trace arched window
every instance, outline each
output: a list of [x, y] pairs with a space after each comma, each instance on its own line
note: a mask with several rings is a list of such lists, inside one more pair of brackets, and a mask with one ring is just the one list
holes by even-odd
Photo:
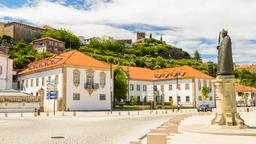
[[73, 83], [77, 88], [80, 83], [80, 71], [77, 69], [76, 68], [73, 72]]

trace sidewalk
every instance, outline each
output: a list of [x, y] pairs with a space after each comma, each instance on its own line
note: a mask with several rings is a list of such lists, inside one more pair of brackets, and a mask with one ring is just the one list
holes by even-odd
[[[233, 136], [221, 135], [203, 134], [187, 132], [181, 132], [180, 134], [176, 134], [171, 136], [168, 136], [168, 143], [171, 144], [255, 144], [256, 142], [256, 137], [254, 136]], [[210, 124], [211, 119], [215, 116], [213, 115], [209, 115], [211, 116], [194, 116], [186, 119], [181, 123], [180, 127], [184, 127], [194, 125], [200, 125]], [[253, 112], [248, 112], [250, 113], [242, 112], [240, 113], [242, 118], [244, 119], [246, 124], [252, 127], [256, 127], [256, 113], [255, 111]]]

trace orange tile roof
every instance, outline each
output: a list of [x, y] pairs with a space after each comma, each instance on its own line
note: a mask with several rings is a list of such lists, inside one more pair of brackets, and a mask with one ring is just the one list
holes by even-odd
[[95, 59], [80, 52], [76, 50], [71, 50], [73, 51], [66, 52], [59, 55], [55, 55], [51, 57], [34, 62], [28, 65], [28, 68], [20, 72], [19, 74], [27, 74], [44, 70], [51, 68], [63, 66], [63, 65], [70, 66], [74, 66], [90, 68], [98, 68], [109, 69], [109, 65]]
[[129, 71], [129, 77], [130, 79], [143, 80], [153, 80], [153, 71], [150, 69], [138, 67], [131, 67], [125, 66], [121, 66], [122, 68], [125, 72]]
[[250, 91], [255, 92], [256, 92], [256, 88], [249, 86], [242, 85], [238, 84], [236, 88], [236, 91], [239, 92], [252, 92]]
[[31, 41], [34, 42], [47, 40], [50, 40], [62, 43], [66, 43], [64, 42], [50, 37], [44, 37]]
[[[214, 78], [204, 73], [189, 66], [180, 66], [182, 67], [169, 68], [154, 70], [149, 69], [145, 68], [135, 67], [129, 67], [129, 77], [130, 79], [141, 80], [149, 80], [153, 81], [162, 80], [176, 79], [178, 75], [178, 78], [190, 78], [194, 77], [198, 78], [209, 79], [211, 80], [214, 79]], [[127, 73], [128, 70], [128, 66], [121, 66]]]

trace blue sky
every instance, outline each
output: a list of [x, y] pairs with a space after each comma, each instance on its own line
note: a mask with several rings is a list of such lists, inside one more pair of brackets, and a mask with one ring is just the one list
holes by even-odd
[[217, 52], [216, 48], [219, 31], [223, 28], [228, 29], [230, 35], [232, 39], [234, 59], [235, 63], [256, 63], [255, 54], [256, 56], [256, 26], [255, 28], [256, 19], [252, 19], [256, 16], [256, 1], [232, 0], [193, 0], [189, 1], [185, 0], [0, 0], [0, 20], [5, 22], [13, 20], [40, 26], [46, 24], [58, 28], [67, 28], [78, 35], [82, 35], [88, 37], [108, 35], [118, 39], [135, 39], [135, 31], [145, 31], [148, 35], [153, 32], [153, 37], [159, 38], [161, 34], [167, 43], [175, 45], [182, 48], [192, 54], [195, 50], [199, 50], [205, 62], [211, 60], [216, 61], [217, 56]]

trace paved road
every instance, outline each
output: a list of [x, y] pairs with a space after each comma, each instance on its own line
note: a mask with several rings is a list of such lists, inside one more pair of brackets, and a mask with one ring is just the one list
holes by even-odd
[[[0, 143], [3, 144], [128, 144], [130, 140], [139, 138], [149, 131], [149, 129], [154, 128], [158, 126], [163, 122], [167, 120], [173, 116], [169, 115], [156, 115], [154, 116], [149, 116], [117, 117], [119, 116], [113, 117], [61, 117], [53, 118], [55, 117], [43, 118], [24, 118], [20, 119], [16, 118], [0, 118]], [[60, 136], [65, 138], [59, 139], [54, 139], [50, 137], [58, 137]]]

